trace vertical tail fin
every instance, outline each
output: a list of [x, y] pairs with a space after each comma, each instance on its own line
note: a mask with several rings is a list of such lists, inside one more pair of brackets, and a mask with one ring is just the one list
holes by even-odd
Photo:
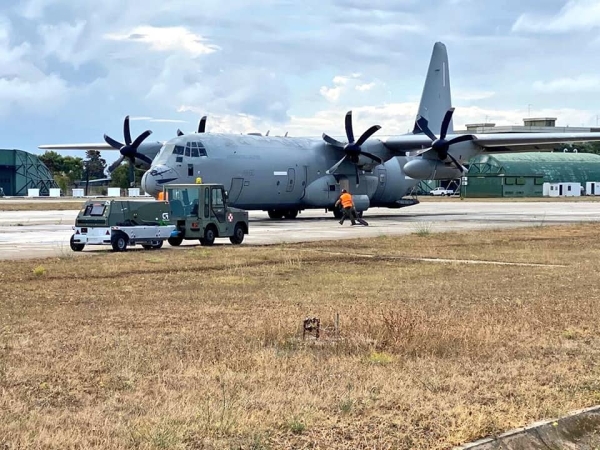
[[[417, 118], [422, 117], [427, 119], [430, 130], [435, 134], [439, 136], [442, 122], [445, 114], [452, 106], [449, 73], [447, 50], [444, 44], [440, 42], [436, 42], [434, 46], [427, 75], [420, 102]], [[415, 122], [413, 134], [423, 133]], [[453, 132], [453, 124], [451, 120], [448, 130], [448, 134]]]

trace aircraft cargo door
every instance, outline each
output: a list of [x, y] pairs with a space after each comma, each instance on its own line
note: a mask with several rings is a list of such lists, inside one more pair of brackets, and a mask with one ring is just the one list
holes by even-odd
[[373, 196], [374, 199], [381, 199], [384, 193], [386, 184], [386, 169], [384, 168], [379, 168], [377, 171], [377, 188]]
[[288, 178], [287, 183], [286, 192], [293, 192], [295, 184], [295, 169], [289, 167], [288, 172]]
[[228, 200], [230, 203], [235, 204], [239, 198], [240, 195], [244, 184], [244, 178], [232, 178], [232, 181], [230, 189], [228, 193]]

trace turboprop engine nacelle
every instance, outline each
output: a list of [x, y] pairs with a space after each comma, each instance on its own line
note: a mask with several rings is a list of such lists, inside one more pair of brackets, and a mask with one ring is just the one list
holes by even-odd
[[450, 179], [459, 178], [462, 174], [462, 172], [452, 165], [451, 166], [441, 161], [437, 160], [419, 158], [408, 161], [404, 166], [403, 169], [406, 175], [414, 179], [430, 180], [437, 179]]

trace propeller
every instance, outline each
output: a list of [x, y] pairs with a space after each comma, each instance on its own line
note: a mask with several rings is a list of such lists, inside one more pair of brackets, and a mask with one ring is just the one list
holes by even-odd
[[348, 160], [355, 164], [355, 169], [357, 184], [359, 184], [359, 174], [357, 165], [361, 155], [366, 157], [374, 161], [378, 164], [382, 164], [383, 160], [377, 156], [367, 152], [362, 151], [361, 147], [368, 138], [381, 128], [379, 125], [375, 125], [366, 130], [355, 142], [352, 123], [352, 111], [348, 111], [345, 117], [345, 129], [348, 142], [345, 144], [323, 133], [322, 137], [324, 141], [331, 145], [344, 150], [345, 154], [342, 158], [329, 169], [326, 173], [331, 174], [345, 161]]
[[121, 155], [119, 159], [109, 166], [108, 170], [111, 174], [126, 158], [129, 163], [129, 180], [130, 184], [134, 182], [134, 166], [136, 158], [141, 160], [150, 165], [152, 164], [152, 160], [147, 156], [137, 151], [140, 145], [153, 131], [147, 130], [142, 133], [132, 142], [129, 121], [129, 116], [125, 116], [123, 130], [125, 145], [104, 134], [104, 139], [111, 147], [120, 151]]
[[[198, 127], [197, 133], [205, 133], [207, 116], [203, 116], [200, 120]], [[179, 128], [177, 131], [177, 136], [180, 136], [184, 135], [184, 134]]]
[[445, 115], [441, 125], [440, 137], [438, 138], [432, 133], [428, 126], [428, 121], [423, 117], [419, 117], [416, 123], [417, 125], [432, 141], [431, 147], [410, 153], [410, 156], [417, 156], [432, 150], [436, 152], [440, 160], [445, 161], [448, 157], [461, 172], [465, 172], [467, 169], [458, 162], [458, 160], [449, 153], [449, 147], [454, 144], [472, 140], [476, 137], [472, 135], [461, 135], [446, 141], [447, 131], [453, 115], [455, 108], [450, 108]]

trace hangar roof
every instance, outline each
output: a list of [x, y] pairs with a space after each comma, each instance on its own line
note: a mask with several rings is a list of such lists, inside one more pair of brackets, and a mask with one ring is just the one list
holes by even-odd
[[511, 176], [544, 176], [545, 181], [552, 182], [572, 182], [600, 181], [600, 155], [586, 153], [536, 152], [526, 152], [528, 153], [483, 154], [471, 159], [469, 173], [499, 173]]

